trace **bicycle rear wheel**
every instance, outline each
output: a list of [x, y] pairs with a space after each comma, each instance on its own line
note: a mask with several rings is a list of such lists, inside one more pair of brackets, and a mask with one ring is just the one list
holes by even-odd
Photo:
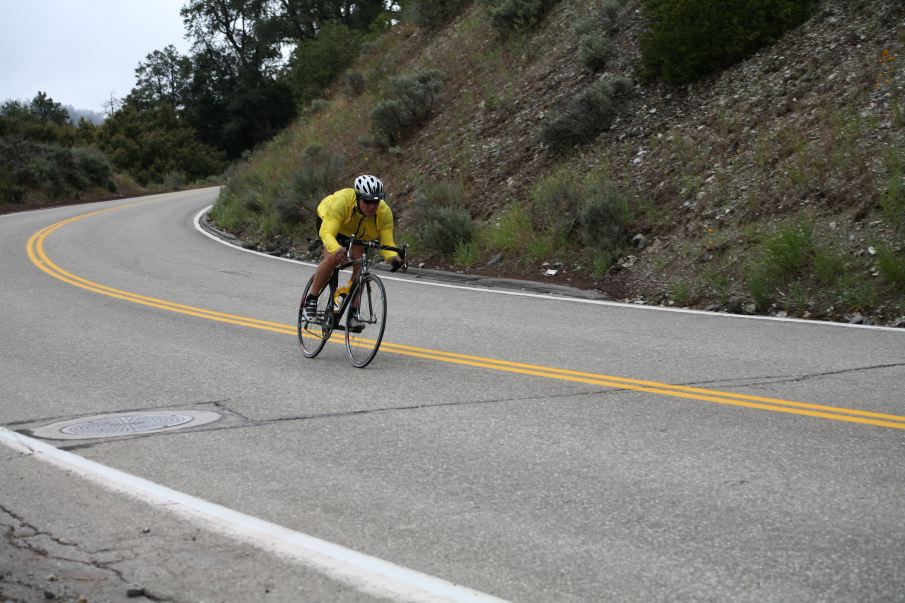
[[297, 333], [302, 353], [305, 357], [313, 358], [321, 351], [332, 334], [333, 326], [333, 293], [336, 287], [332, 281], [325, 286], [318, 297], [317, 312], [313, 317], [305, 315], [304, 305], [313, 281], [313, 275], [305, 288], [302, 295], [298, 314]]
[[[357, 309], [353, 308], [355, 304], [351, 304], [346, 316], [346, 325], [345, 340], [347, 352], [353, 365], [358, 368], [363, 368], [369, 364], [375, 356], [382, 340], [386, 322], [387, 300], [384, 286], [381, 280], [373, 274], [367, 274], [361, 280], [358, 287], [350, 293], [353, 301], [360, 293], [360, 298]], [[349, 323], [357, 320], [360, 327], [350, 327]]]

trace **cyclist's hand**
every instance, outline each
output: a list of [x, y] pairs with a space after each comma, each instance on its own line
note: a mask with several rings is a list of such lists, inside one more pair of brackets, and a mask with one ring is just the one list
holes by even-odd
[[348, 256], [345, 248], [341, 247], [334, 253], [334, 258], [337, 266], [342, 265], [348, 262]]
[[401, 269], [403, 272], [407, 272], [407, 266], [405, 262], [397, 255], [391, 259], [391, 266], [392, 264], [391, 272], [395, 272]]

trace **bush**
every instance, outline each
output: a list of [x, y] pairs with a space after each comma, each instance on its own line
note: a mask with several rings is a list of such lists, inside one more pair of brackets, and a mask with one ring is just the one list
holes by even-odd
[[905, 291], [905, 259], [898, 259], [893, 252], [885, 245], [880, 245], [877, 250], [878, 256], [878, 267], [879, 273], [888, 284], [895, 289], [901, 291]]
[[879, 204], [885, 218], [894, 229], [899, 229], [905, 222], [905, 177], [902, 173], [901, 168], [893, 173], [887, 183], [885, 190], [881, 192], [879, 199]]
[[106, 187], [110, 181], [112, 176], [112, 169], [106, 156], [96, 149], [90, 148], [73, 148], [72, 151], [73, 158], [78, 170], [89, 183]]
[[788, 279], [801, 274], [810, 266], [815, 254], [815, 248], [813, 234], [813, 224], [797, 224], [782, 227], [774, 234], [766, 239], [763, 244], [763, 259], [767, 274], [778, 279]]
[[585, 203], [580, 212], [579, 220], [582, 242], [597, 256], [607, 255], [612, 257], [615, 252], [627, 244], [632, 216], [628, 196], [613, 183], [605, 178], [589, 182], [585, 195]]
[[395, 99], [378, 101], [371, 113], [372, 128], [375, 134], [374, 143], [378, 146], [388, 147], [396, 145], [404, 138], [406, 131], [410, 129], [405, 123], [404, 115], [405, 111], [404, 107], [400, 101]]
[[634, 89], [632, 83], [625, 78], [600, 78], [563, 104], [552, 118], [546, 119], [541, 128], [541, 140], [553, 149], [560, 150], [589, 141], [608, 128], [620, 111], [624, 108], [625, 102]]
[[502, 33], [506, 34], [515, 31], [523, 31], [529, 29], [538, 23], [557, 0], [484, 0], [489, 7], [489, 13], [492, 26]]
[[442, 88], [442, 81], [440, 73], [434, 70], [391, 78], [389, 85], [389, 98], [378, 102], [371, 114], [372, 126], [380, 142], [387, 147], [396, 146], [416, 129], [426, 123], [433, 114], [439, 93]]
[[309, 145], [303, 152], [301, 164], [295, 174], [292, 186], [292, 196], [297, 203], [302, 202], [309, 210], [314, 211], [318, 203], [325, 197], [335, 191], [344, 168], [344, 160], [342, 156], [318, 145]]
[[11, 137], [0, 138], [0, 202], [20, 203], [24, 201], [29, 191], [33, 191], [39, 196], [57, 199], [87, 190], [94, 186], [108, 187], [112, 173], [109, 163], [103, 153], [94, 149], [81, 147], [65, 148], [57, 144], [47, 144]]
[[461, 245], [466, 245], [471, 242], [475, 234], [475, 227], [469, 212], [464, 207], [450, 207], [436, 206], [427, 210], [425, 218], [420, 230], [420, 239], [425, 248], [445, 254], [451, 254]]
[[532, 227], [539, 231], [555, 232], [565, 235], [571, 234], [577, 225], [579, 212], [587, 193], [587, 188], [576, 175], [574, 171], [566, 169], [560, 169], [550, 175], [539, 180], [530, 192]]
[[607, 39], [597, 34], [584, 34], [579, 41], [579, 57], [582, 63], [589, 69], [595, 72], [603, 69], [610, 54], [610, 46]]
[[642, 74], [649, 79], [658, 78], [677, 84], [693, 81], [729, 66], [749, 56], [762, 47], [773, 43], [787, 30], [803, 23], [817, 4], [817, 0], [643, 0], [643, 8], [649, 22], [649, 29], [640, 39], [642, 54]]
[[800, 290], [801, 286], [797, 281], [802, 279], [806, 282], [812, 280], [824, 286], [831, 286], [846, 275], [846, 266], [843, 258], [831, 250], [817, 247], [814, 238], [814, 226], [810, 223], [794, 223], [780, 226], [763, 240], [759, 254], [746, 269], [746, 280], [749, 291], [759, 309], [764, 309], [771, 300], [778, 286], [789, 285]]
[[348, 96], [353, 97], [357, 97], [364, 93], [366, 83], [363, 75], [357, 71], [352, 71], [347, 73], [345, 79], [345, 86]]
[[468, 0], [412, 0], [409, 6], [409, 18], [419, 27], [431, 30], [436, 30], [441, 28], [461, 12]]

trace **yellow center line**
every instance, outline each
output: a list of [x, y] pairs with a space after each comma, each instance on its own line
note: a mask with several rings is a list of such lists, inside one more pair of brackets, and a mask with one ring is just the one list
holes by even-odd
[[[736, 393], [717, 390], [577, 371], [463, 354], [383, 341], [382, 352], [441, 362], [524, 375], [692, 400], [856, 423], [899, 429], [905, 429], [905, 416]], [[168, 311], [221, 322], [296, 336], [296, 327], [182, 304], [121, 290], [94, 282], [66, 271], [51, 260], [44, 251], [44, 243], [48, 236], [68, 224], [127, 206], [118, 207], [90, 212], [55, 223], [35, 233], [28, 241], [27, 252], [29, 259], [45, 273], [68, 284], [103, 295]], [[329, 342], [339, 344], [343, 340], [335, 335]]]

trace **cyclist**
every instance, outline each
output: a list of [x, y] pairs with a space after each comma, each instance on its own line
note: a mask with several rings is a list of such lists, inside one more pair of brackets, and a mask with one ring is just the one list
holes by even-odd
[[[354, 180], [354, 188], [342, 189], [324, 198], [319, 205], [317, 223], [318, 235], [324, 246], [324, 256], [316, 270], [308, 296], [305, 301], [305, 315], [315, 317], [317, 309], [317, 298], [328, 281], [335, 268], [349, 261], [345, 247], [352, 236], [357, 240], [379, 240], [382, 245], [395, 246], [393, 239], [393, 213], [386, 201], [384, 186], [380, 179], [371, 175], [361, 175]], [[395, 252], [381, 251], [384, 258], [391, 263], [393, 272], [406, 266], [403, 261]], [[363, 252], [362, 247], [352, 246], [352, 260], [360, 258]], [[361, 266], [356, 263], [353, 268], [352, 280], [343, 288], [347, 290], [358, 274]], [[350, 319], [354, 322], [354, 313]]]

